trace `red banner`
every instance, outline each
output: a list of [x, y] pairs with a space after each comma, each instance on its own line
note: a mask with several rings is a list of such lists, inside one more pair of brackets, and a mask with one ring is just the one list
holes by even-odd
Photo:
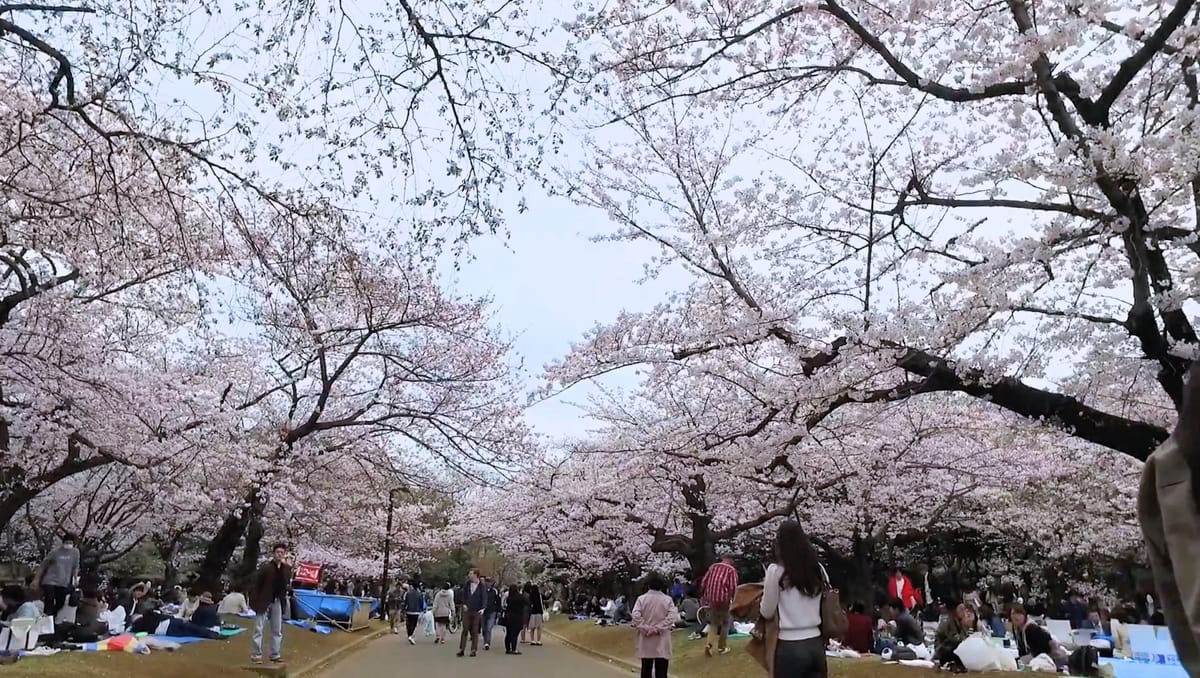
[[296, 567], [294, 579], [299, 583], [315, 585], [319, 583], [319, 578], [321, 565], [307, 562], [299, 562]]

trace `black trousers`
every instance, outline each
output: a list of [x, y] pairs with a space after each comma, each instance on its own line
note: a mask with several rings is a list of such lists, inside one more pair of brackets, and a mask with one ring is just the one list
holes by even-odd
[[48, 585], [43, 585], [42, 588], [44, 608], [43, 614], [53, 617], [63, 608], [68, 598], [70, 591], [68, 587]]
[[520, 619], [510, 621], [506, 619], [505, 628], [505, 638], [504, 640], [506, 652], [516, 652], [518, 647], [519, 638], [522, 628], [522, 623]]
[[418, 624], [419, 618], [419, 614], [406, 614], [406, 635], [410, 638], [414, 636]]
[[779, 641], [776, 649], [774, 678], [827, 678], [827, 664], [825, 652], [825, 642], [819, 637], [797, 641]]
[[669, 660], [665, 658], [643, 658], [641, 661], [641, 678], [667, 678]]

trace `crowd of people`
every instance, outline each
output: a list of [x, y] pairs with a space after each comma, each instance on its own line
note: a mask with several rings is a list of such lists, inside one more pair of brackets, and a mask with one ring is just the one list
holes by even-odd
[[52, 648], [77, 649], [83, 644], [118, 635], [143, 633], [171, 637], [220, 638], [222, 628], [230, 628], [230, 617], [249, 614], [250, 606], [246, 596], [235, 587], [214, 593], [195, 587], [187, 588], [177, 585], [166, 588], [146, 582], [126, 581], [99, 576], [81, 577], [79, 554], [73, 535], [67, 534], [23, 585], [11, 583], [0, 590], [0, 625], [11, 627], [16, 620], [52, 620], [53, 632], [39, 632], [39, 643]]
[[[1098, 655], [1131, 656], [1126, 624], [1163, 624], [1153, 595], [1147, 595], [1143, 605], [1124, 605], [1117, 614], [1077, 593], [1051, 605], [1019, 589], [983, 591], [972, 588], [953, 591], [943, 580], [935, 585], [929, 567], [917, 566], [910, 575], [896, 565], [871, 602], [853, 601], [844, 608], [844, 620], [836, 631], [826, 628], [822, 613], [822, 598], [831, 589], [829, 577], [805, 533], [795, 521], [781, 523], [775, 541], [775, 561], [766, 568], [758, 604], [752, 611], [734, 609], [739, 577], [735, 556], [726, 553], [696, 583], [678, 575], [669, 586], [655, 573], [643, 580], [644, 592], [631, 606], [623, 595], [612, 598], [577, 594], [570, 606], [575, 619], [595, 619], [597, 624], [627, 624], [636, 630], [636, 657], [641, 661], [643, 678], [666, 677], [672, 650], [670, 630], [689, 628], [689, 640], [703, 640], [708, 657], [728, 653], [728, 637], [738, 616], [748, 628], [754, 616], [770, 621], [773, 675], [779, 678], [806, 678], [826, 675], [825, 653], [830, 644], [863, 655], [873, 654], [898, 659], [925, 659], [947, 672], [967, 671], [955, 650], [970, 637], [992, 638], [1015, 653], [1021, 666], [1046, 656], [1059, 668], [1067, 668], [1072, 653], [1045, 627], [1048, 617], [1069, 620], [1071, 629], [1097, 642]], [[764, 634], [762, 621], [753, 633]], [[923, 657], [910, 651], [925, 648]]]
[[543, 620], [553, 601], [550, 592], [543, 592], [537, 584], [510, 585], [506, 590], [490, 577], [483, 576], [478, 569], [472, 569], [465, 582], [457, 586], [447, 581], [440, 589], [423, 588], [419, 581], [401, 582], [389, 592], [385, 607], [392, 632], [398, 636], [403, 619], [408, 643], [416, 645], [416, 636], [422, 617], [427, 617], [431, 625], [434, 644], [445, 644], [449, 636], [457, 630], [460, 635], [457, 657], [466, 656], [469, 642], [471, 657], [477, 656], [481, 643], [483, 651], [490, 651], [496, 627], [501, 626], [504, 630], [505, 655], [522, 655], [518, 645], [542, 646]]

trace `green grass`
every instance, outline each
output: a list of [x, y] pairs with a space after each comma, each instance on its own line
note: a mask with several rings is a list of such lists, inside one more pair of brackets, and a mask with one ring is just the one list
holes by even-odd
[[[673, 656], [671, 660], [671, 673], [685, 678], [752, 678], [765, 675], [765, 671], [745, 651], [746, 639], [730, 639], [731, 652], [727, 655], [708, 658], [703, 653], [705, 643], [701, 641], [687, 641], [685, 632], [677, 631], [673, 635]], [[556, 617], [548, 624], [549, 630], [576, 644], [602, 654], [634, 662], [634, 633], [627, 627], [600, 627], [591, 622], [571, 622], [562, 617]], [[899, 665], [884, 665], [875, 656], [858, 660], [829, 659], [829, 678], [929, 678], [946, 675], [933, 670], [916, 669]]]
[[[173, 652], [155, 651], [148, 655], [135, 655], [122, 652], [62, 652], [52, 657], [27, 657], [10, 666], [0, 667], [0, 674], [5, 677], [58, 678], [124, 678], [128, 677], [215, 678], [222, 676], [253, 675], [241, 669], [249, 663], [251, 630], [222, 641], [207, 641], [186, 645]], [[350, 633], [335, 630], [332, 634], [324, 635], [288, 625], [284, 626], [284, 656], [290, 669], [297, 670], [386, 626], [375, 620], [370, 628]], [[238, 620], [244, 626], [251, 626], [250, 620]]]

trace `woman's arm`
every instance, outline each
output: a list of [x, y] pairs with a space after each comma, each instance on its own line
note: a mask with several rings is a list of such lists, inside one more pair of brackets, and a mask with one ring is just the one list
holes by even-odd
[[640, 630], [643, 624], [643, 596], [639, 596], [636, 601], [631, 616], [631, 626]]
[[782, 568], [776, 565], [769, 566], [765, 577], [763, 594], [760, 604], [760, 613], [764, 619], [771, 619], [775, 618], [777, 612], [780, 594], [780, 583]]

